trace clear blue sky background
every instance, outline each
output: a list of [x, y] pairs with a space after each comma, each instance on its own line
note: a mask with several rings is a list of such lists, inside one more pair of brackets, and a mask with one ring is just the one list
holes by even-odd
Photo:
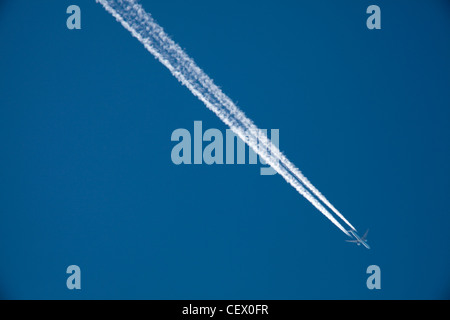
[[[97, 3], [85, 0], [21, 1], [3, 0], [0, 4], [0, 297], [12, 299], [144, 298], [149, 299], [437, 299], [450, 298], [450, 211], [447, 204], [450, 190], [450, 60], [450, 2], [442, 0], [424, 1], [330, 1], [220, 1], [198, 0], [142, 1], [144, 7], [260, 128], [280, 129], [280, 148], [362, 233], [368, 228], [372, 251], [343, 242], [347, 238], [279, 176], [260, 176], [260, 165], [174, 165], [171, 161], [171, 133], [178, 128], [193, 130], [193, 121], [202, 120], [204, 128], [227, 128], [168, 73], [141, 45]], [[382, 9], [382, 30], [371, 31], [366, 28], [366, 8], [375, 3]], [[82, 291], [71, 291], [66, 288], [66, 267], [73, 264], [80, 265]], [[82, 30], [66, 29], [66, 9], [71, 3], [81, 6]], [[381, 291], [366, 289], [366, 268], [373, 263], [381, 267]]]

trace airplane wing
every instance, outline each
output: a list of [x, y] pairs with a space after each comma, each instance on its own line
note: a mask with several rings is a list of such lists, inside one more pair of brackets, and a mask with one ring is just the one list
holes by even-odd
[[361, 240], [366, 241], [367, 236], [369, 231], [369, 228], [361, 238]]
[[347, 242], [354, 243], [358, 243], [358, 241], [356, 240], [344, 240]]

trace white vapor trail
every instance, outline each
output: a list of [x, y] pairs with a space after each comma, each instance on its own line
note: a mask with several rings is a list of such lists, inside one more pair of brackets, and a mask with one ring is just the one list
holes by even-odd
[[232, 101], [219, 87], [214, 84], [212, 79], [207, 75], [195, 63], [182, 49], [179, 45], [175, 43], [143, 8], [134, 0], [96, 0], [128, 30], [133, 36], [139, 40], [152, 55], [168, 68], [172, 74], [227, 125], [263, 159], [269, 164], [292, 186], [342, 231], [349, 236], [346, 230], [322, 204], [319, 199], [326, 205], [351, 228], [356, 230], [344, 217], [309, 181], [281, 152], [253, 123]]

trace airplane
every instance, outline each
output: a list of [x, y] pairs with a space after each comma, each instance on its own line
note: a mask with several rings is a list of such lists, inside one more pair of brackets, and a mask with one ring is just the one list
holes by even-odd
[[370, 247], [367, 243], [367, 235], [369, 230], [368, 229], [362, 237], [360, 237], [355, 231], [351, 230], [347, 230], [355, 237], [355, 240], [345, 240], [348, 242], [352, 243], [356, 243], [358, 246], [362, 244], [362, 245], [368, 249], [370, 249]]

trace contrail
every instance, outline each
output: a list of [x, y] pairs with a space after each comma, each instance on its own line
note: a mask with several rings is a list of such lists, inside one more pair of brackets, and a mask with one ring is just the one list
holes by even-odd
[[344, 228], [322, 204], [319, 199], [347, 224], [353, 229], [354, 228], [343, 216], [309, 181], [281, 152], [228, 97], [222, 91], [204, 71], [198, 67], [192, 59], [175, 43], [143, 8], [134, 0], [96, 0], [145, 46], [148, 51], [165, 66], [169, 69], [172, 74], [227, 125], [263, 159], [269, 164], [292, 186], [342, 231], [349, 236], [348, 232]]

